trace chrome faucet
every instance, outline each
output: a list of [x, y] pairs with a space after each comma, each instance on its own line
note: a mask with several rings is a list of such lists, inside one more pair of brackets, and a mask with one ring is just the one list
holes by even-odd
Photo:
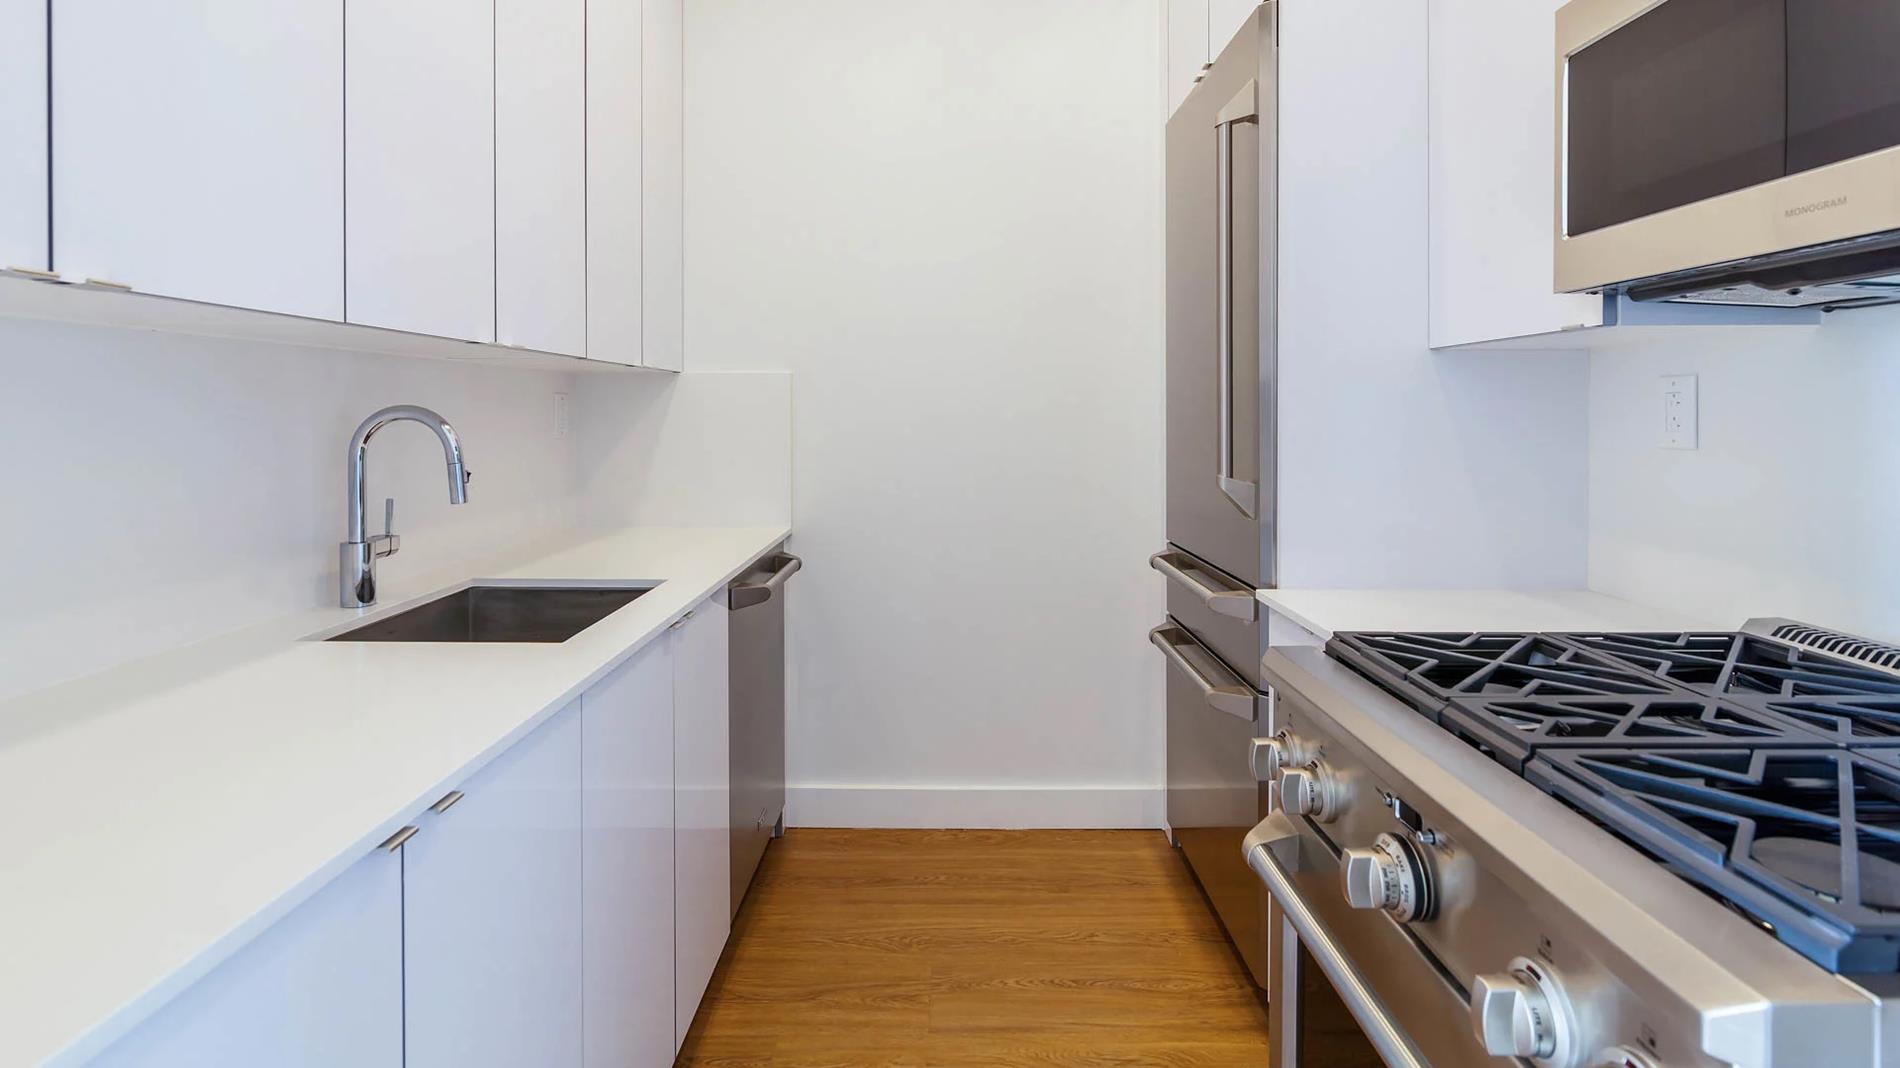
[[435, 433], [442, 445], [449, 479], [449, 499], [452, 506], [467, 503], [467, 484], [471, 474], [465, 464], [461, 444], [453, 427], [441, 415], [429, 409], [412, 405], [394, 405], [373, 413], [359, 425], [350, 439], [348, 461], [348, 539], [340, 547], [340, 589], [343, 608], [367, 607], [376, 603], [376, 560], [397, 553], [401, 540], [392, 533], [394, 498], [386, 498], [384, 533], [366, 538], [364, 527], [365, 460], [369, 440], [389, 423], [406, 420], [422, 423]]

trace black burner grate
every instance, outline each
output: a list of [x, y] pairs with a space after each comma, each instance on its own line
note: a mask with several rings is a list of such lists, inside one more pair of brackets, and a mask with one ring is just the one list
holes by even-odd
[[1454, 701], [1440, 714], [1440, 723], [1517, 772], [1538, 751], [1555, 748], [1626, 746], [1647, 751], [1685, 747], [1733, 746], [1742, 743], [1776, 746], [1825, 746], [1829, 740], [1798, 729], [1778, 717], [1683, 693], [1664, 696], [1550, 698], [1535, 700]]
[[1615, 695], [1671, 696], [1675, 689], [1641, 671], [1540, 634], [1429, 634], [1353, 633], [1336, 635], [1328, 647], [1333, 655], [1345, 660], [1433, 719], [1454, 699], [1513, 698], [1523, 699]]
[[1557, 638], [1641, 668], [1683, 686], [1758, 708], [1767, 707], [1770, 702], [1853, 695], [1900, 696], [1900, 679], [1888, 673], [1750, 634], [1564, 634]]
[[1626, 749], [1543, 750], [1525, 769], [1528, 778], [1677, 871], [1772, 925], [1781, 940], [1828, 969], [1850, 972], [1900, 971], [1900, 769], [1842, 749], [1736, 748], [1640, 752]]

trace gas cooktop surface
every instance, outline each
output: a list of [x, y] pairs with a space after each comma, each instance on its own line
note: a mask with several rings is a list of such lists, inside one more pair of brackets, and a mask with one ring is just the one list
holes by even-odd
[[1749, 633], [1339, 633], [1326, 650], [1452, 733], [1769, 930], [1785, 943], [1833, 972], [1900, 972], [1900, 675]]

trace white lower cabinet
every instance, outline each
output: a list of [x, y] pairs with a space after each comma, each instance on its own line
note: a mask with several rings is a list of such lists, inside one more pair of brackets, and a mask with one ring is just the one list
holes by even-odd
[[334, 1068], [403, 1068], [403, 863], [401, 855], [380, 850], [364, 858], [129, 1032], [91, 1063], [98, 1068]]
[[643, 1068], [672, 1064], [711, 978], [730, 931], [728, 611], [721, 594], [700, 604], [675, 626], [421, 814], [397, 847], [371, 853], [125, 1036], [93, 1063], [108, 1068], [518, 1068], [523, 1065]]
[[587, 1068], [646, 1068], [673, 1062], [675, 1030], [673, 799], [673, 685], [670, 635], [655, 641], [586, 692], [582, 700], [582, 775], [584, 967], [584, 1062]]
[[675, 1049], [683, 1042], [730, 932], [729, 620], [722, 594], [699, 605], [675, 630], [673, 669], [674, 852], [676, 889], [677, 1019]]
[[582, 1014], [581, 715], [576, 701], [460, 786], [463, 797], [440, 813], [428, 813], [404, 849], [403, 1002], [406, 1033], [406, 1068], [518, 1068], [523, 1065], [574, 1066], [581, 1062]]

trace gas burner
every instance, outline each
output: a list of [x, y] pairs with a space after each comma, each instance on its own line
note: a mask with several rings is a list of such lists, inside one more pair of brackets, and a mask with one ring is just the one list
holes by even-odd
[[1645, 751], [1683, 747], [1733, 746], [1740, 744], [1812, 748], [1830, 743], [1780, 718], [1737, 706], [1681, 693], [1662, 697], [1572, 697], [1525, 700], [1452, 701], [1440, 714], [1440, 724], [1517, 772], [1536, 753], [1550, 748], [1623, 747]]
[[1348, 663], [1435, 720], [1453, 699], [1515, 698], [1519, 699], [1603, 696], [1676, 696], [1677, 690], [1648, 673], [1540, 634], [1446, 634], [1340, 633], [1327, 646], [1330, 654]]
[[1681, 686], [1761, 709], [1782, 701], [1863, 696], [1900, 698], [1900, 676], [1749, 634], [1685, 633], [1681, 634], [1564, 634], [1555, 637], [1642, 669]]
[[1524, 769], [1526, 777], [1686, 877], [1769, 923], [1784, 943], [1836, 972], [1893, 972], [1900, 969], [1900, 769], [1842, 749], [1779, 749], [1750, 747], [1654, 750], [1586, 748], [1540, 750]]

